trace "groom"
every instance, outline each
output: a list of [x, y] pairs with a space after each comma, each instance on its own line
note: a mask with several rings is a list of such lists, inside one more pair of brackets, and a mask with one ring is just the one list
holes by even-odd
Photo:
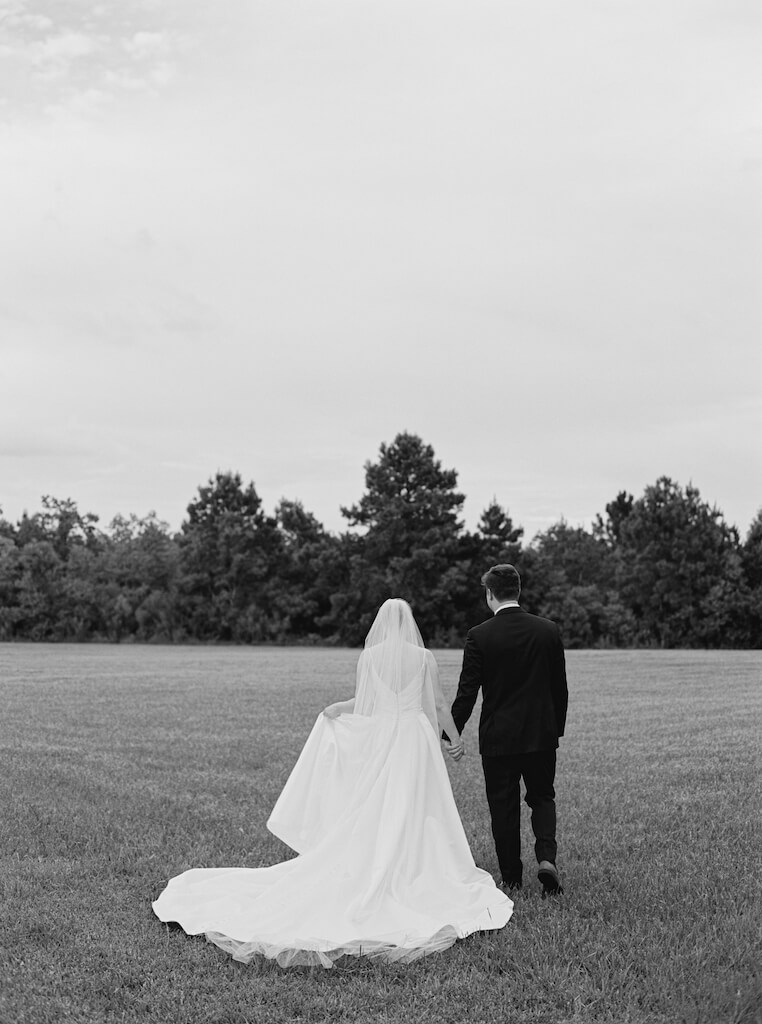
[[554, 782], [558, 741], [564, 732], [568, 697], [563, 646], [556, 623], [524, 611], [518, 603], [521, 585], [519, 573], [512, 565], [504, 564], [493, 566], [481, 579], [493, 617], [468, 631], [457, 695], [452, 706], [452, 717], [460, 733], [471, 715], [480, 686], [484, 694], [479, 729], [479, 742], [496, 850], [505, 890], [515, 890], [522, 886], [520, 826], [520, 779], [524, 781], [534, 837], [539, 879], [546, 894], [563, 892], [556, 863], [556, 816]]

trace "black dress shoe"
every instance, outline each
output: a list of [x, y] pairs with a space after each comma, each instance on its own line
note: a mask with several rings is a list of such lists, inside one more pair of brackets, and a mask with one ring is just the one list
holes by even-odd
[[543, 887], [543, 895], [562, 894], [563, 892], [558, 871], [553, 863], [549, 861], [541, 861], [539, 865], [538, 878]]

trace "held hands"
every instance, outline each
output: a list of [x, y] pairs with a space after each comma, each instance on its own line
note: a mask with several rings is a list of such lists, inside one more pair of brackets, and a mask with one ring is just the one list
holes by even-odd
[[447, 745], [447, 752], [452, 759], [457, 762], [463, 757], [465, 751], [462, 739], [455, 744]]

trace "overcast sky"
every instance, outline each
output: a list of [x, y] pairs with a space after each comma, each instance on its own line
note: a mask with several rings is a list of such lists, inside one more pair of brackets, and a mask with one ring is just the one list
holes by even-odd
[[269, 512], [281, 497], [298, 498], [330, 529], [343, 528], [339, 507], [358, 501], [364, 487], [363, 465], [402, 429], [418, 433], [459, 477], [469, 527], [494, 495], [530, 537], [561, 517], [586, 526], [621, 489], [638, 495], [662, 474], [695, 486], [745, 533], [762, 500], [762, 266], [760, 8], [757, 0], [228, 0], [0, 0], [0, 504], [7, 519], [38, 510], [43, 493], [72, 498], [107, 524], [114, 514], [155, 510], [176, 529], [196, 491], [219, 467], [253, 480]]

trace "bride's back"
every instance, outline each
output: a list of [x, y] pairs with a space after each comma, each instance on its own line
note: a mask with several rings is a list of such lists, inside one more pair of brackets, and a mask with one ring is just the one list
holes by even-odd
[[423, 711], [436, 733], [438, 728], [432, 680], [436, 665], [426, 649], [409, 605], [403, 599], [391, 598], [382, 605], [367, 636], [365, 647], [358, 661], [355, 712], [362, 715], [389, 714], [408, 716]]
[[421, 674], [425, 663], [426, 653], [425, 648], [406, 642], [400, 643], [387, 640], [365, 649], [365, 655], [370, 661], [376, 674], [386, 686], [394, 691], [398, 691], [408, 686]]

